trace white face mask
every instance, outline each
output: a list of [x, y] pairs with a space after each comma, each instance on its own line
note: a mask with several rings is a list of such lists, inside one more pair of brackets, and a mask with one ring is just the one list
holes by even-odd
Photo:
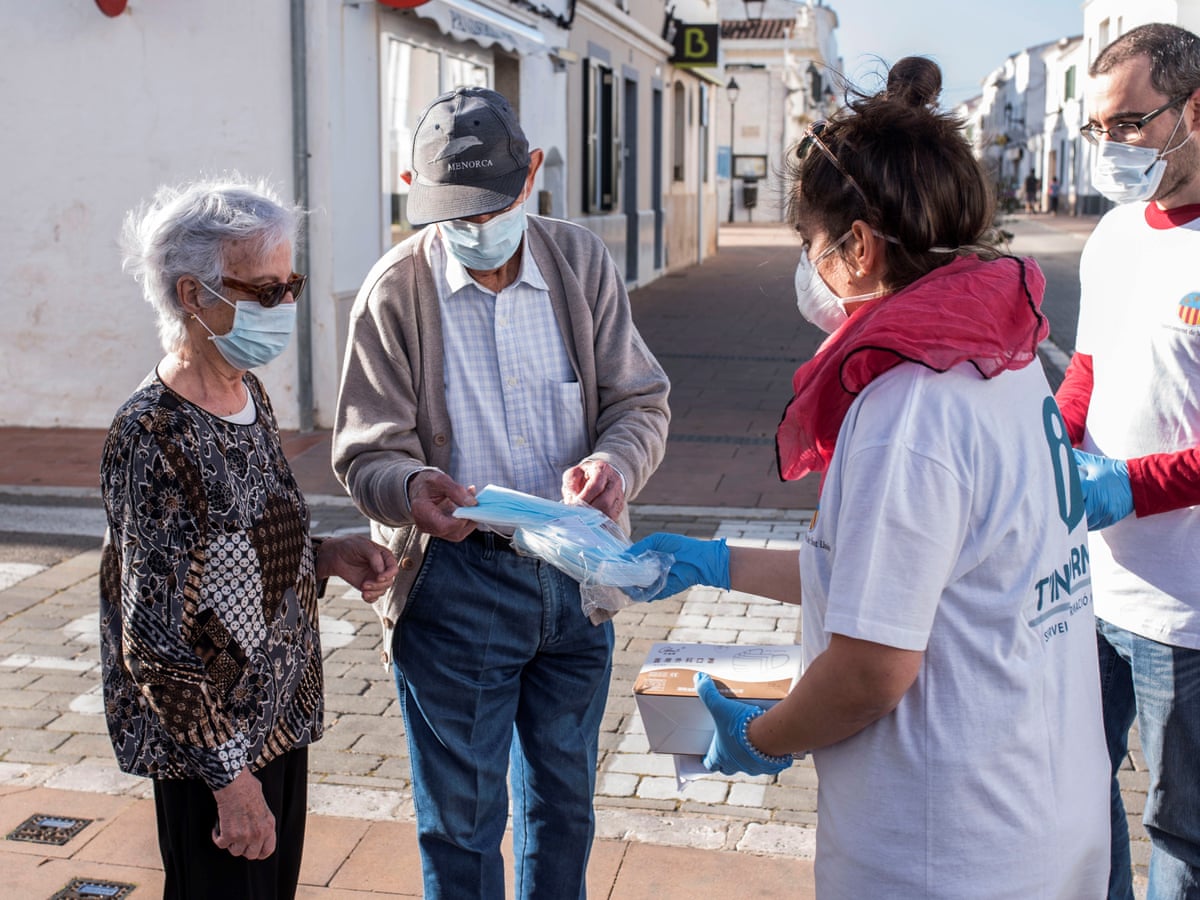
[[[846, 304], [880, 296], [880, 292], [875, 292], [842, 298], [837, 296], [817, 271], [817, 265], [851, 237], [853, 231], [848, 231], [819, 254], [815, 260], [810, 260], [807, 247], [802, 251], [795, 273], [794, 282], [798, 309], [804, 318], [827, 334], [831, 334], [848, 319]], [[878, 234], [887, 241], [892, 239]]]
[[[1154, 196], [1160, 186], [1167, 163], [1166, 157], [1186, 144], [1191, 136], [1190, 132], [1180, 144], [1170, 149], [1159, 150], [1105, 139], [1100, 144], [1094, 159], [1092, 177], [1093, 185], [1102, 195], [1118, 204], [1148, 200]], [[1184, 119], [1181, 114], [1165, 145], [1169, 146]]]

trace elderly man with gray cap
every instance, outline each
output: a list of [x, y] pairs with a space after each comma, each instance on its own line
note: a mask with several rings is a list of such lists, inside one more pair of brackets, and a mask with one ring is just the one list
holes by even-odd
[[419, 119], [414, 138], [408, 220], [425, 228], [390, 250], [369, 273], [354, 304], [334, 434], [333, 467], [356, 503], [401, 561], [392, 591], [376, 602], [408, 737], [425, 897], [504, 897], [504, 866], [500, 849], [508, 814], [507, 777], [511, 768], [516, 897], [582, 897], [595, 820], [592, 808], [600, 724], [606, 702], [613, 644], [613, 624], [584, 615], [578, 584], [541, 560], [517, 554], [506, 536], [452, 515], [457, 508], [474, 505], [475, 489], [492, 483], [549, 499], [588, 503], [628, 528], [627, 506], [662, 460], [669, 418], [667, 378], [636, 330], [622, 277], [600, 238], [580, 225], [525, 214], [544, 153], [529, 145], [508, 101], [491, 89], [460, 88], [437, 97]]

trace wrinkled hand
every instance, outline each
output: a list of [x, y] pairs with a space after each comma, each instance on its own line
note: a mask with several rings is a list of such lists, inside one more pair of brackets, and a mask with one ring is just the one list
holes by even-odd
[[272, 856], [276, 846], [275, 819], [264, 799], [260, 781], [247, 767], [241, 771], [227, 786], [213, 792], [217, 804], [218, 822], [213, 831], [212, 840], [217, 847], [227, 850], [231, 855], [244, 857], [249, 860], [261, 860]]
[[1121, 520], [1133, 512], [1133, 499], [1126, 461], [1091, 454], [1076, 449], [1074, 453], [1081, 480], [1089, 531], [1103, 529]]
[[361, 591], [364, 600], [372, 602], [382, 596], [392, 583], [398, 571], [398, 564], [390, 549], [373, 541], [364, 535], [350, 535], [339, 537], [327, 538], [321, 543], [317, 566], [318, 579], [335, 575]]
[[467, 519], [457, 518], [451, 514], [457, 507], [477, 505], [473, 488], [464, 487], [442, 472], [435, 470], [423, 470], [412, 477], [408, 482], [409, 503], [414, 523], [422, 531], [432, 536], [455, 542], [461, 541], [476, 528], [475, 523]]
[[564, 472], [562, 480], [562, 496], [565, 503], [586, 503], [615, 521], [624, 510], [626, 503], [623, 482], [620, 474], [608, 463], [602, 460], [588, 459]]
[[698, 695], [711, 714], [716, 727], [709, 749], [703, 760], [706, 769], [730, 775], [741, 772], [753, 775], [774, 775], [791, 766], [793, 761], [792, 756], [776, 757], [764, 755], [751, 744], [747, 735], [747, 727], [750, 720], [762, 714], [760, 707], [724, 697], [707, 674], [697, 673], [695, 683]]
[[671, 533], [655, 533], [637, 542], [627, 552], [631, 557], [647, 551], [657, 551], [674, 557], [665, 585], [658, 593], [645, 600], [655, 600], [675, 595], [693, 586], [700, 585], [730, 589], [730, 575], [729, 552], [725, 540], [702, 540]]

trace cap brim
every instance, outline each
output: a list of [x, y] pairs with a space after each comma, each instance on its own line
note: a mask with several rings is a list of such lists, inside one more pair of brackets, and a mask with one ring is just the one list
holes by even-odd
[[524, 187], [528, 172], [528, 167], [484, 184], [442, 184], [423, 181], [418, 175], [414, 177], [409, 189], [406, 208], [406, 219], [414, 226], [422, 226], [437, 222], [491, 213], [507, 208], [519, 197]]

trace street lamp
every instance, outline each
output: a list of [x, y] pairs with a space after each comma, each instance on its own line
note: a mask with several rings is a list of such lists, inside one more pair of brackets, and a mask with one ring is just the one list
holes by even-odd
[[761, 21], [763, 16], [765, 0], [743, 0], [747, 19], [754, 22]]
[[730, 104], [730, 173], [728, 221], [731, 225], [734, 221], [734, 119], [735, 106], [739, 93], [739, 86], [732, 76], [726, 86], [726, 91]]

